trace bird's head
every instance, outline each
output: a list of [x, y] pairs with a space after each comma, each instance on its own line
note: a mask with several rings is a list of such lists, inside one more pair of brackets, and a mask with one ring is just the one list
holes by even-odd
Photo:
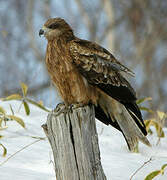
[[73, 36], [73, 32], [71, 28], [66, 22], [64, 19], [60, 18], [52, 18], [48, 19], [40, 30], [39, 32], [39, 36], [43, 35], [45, 36], [47, 40], [52, 40], [59, 37], [63, 35], [66, 36]]

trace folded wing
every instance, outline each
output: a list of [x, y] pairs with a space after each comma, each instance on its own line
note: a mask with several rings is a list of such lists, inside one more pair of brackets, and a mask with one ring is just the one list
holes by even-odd
[[[98, 45], [94, 43], [79, 39], [77, 39], [70, 42], [70, 55], [72, 56], [73, 62], [78, 69], [81, 74], [87, 79], [88, 83], [98, 89], [100, 94], [98, 104], [95, 108], [95, 115], [97, 119], [108, 125], [109, 124], [113, 126], [122, 132], [128, 144], [129, 149], [132, 150], [134, 149], [139, 139], [146, 144], [150, 145], [145, 135], [147, 134], [141, 113], [136, 103], [136, 95], [133, 89], [127, 80], [122, 76], [121, 71], [127, 74], [134, 75], [134, 73], [114, 58], [114, 56], [105, 49]], [[113, 113], [117, 106], [121, 107], [122, 111], [117, 113], [117, 112]], [[130, 116], [127, 119], [127, 113]], [[116, 106], [112, 106], [115, 102]], [[114, 103], [112, 102], [114, 98]]]

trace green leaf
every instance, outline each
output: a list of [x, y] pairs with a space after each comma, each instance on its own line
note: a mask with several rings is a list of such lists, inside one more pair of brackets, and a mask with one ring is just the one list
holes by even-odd
[[151, 124], [151, 119], [147, 120], [144, 120], [144, 123], [146, 127], [147, 133], [149, 129]]
[[13, 94], [5, 98], [2, 98], [2, 101], [17, 100], [21, 100], [23, 98], [18, 94]]
[[4, 114], [5, 116], [6, 112], [7, 111], [3, 110], [5, 109], [0, 106], [0, 113]]
[[32, 104], [40, 108], [41, 109], [45, 110], [45, 111], [49, 112], [51, 111], [46, 108], [40, 103], [38, 103], [30, 99], [26, 98], [27, 101]]
[[23, 120], [19, 117], [12, 115], [8, 115], [7, 117], [13, 120], [14, 120], [18, 123], [24, 128], [25, 128], [25, 124]]
[[167, 114], [161, 111], [157, 111], [157, 114], [160, 119], [161, 120], [167, 117]]
[[31, 114], [30, 113], [30, 109], [29, 106], [26, 101], [23, 101], [24, 106], [26, 114], [27, 115]]
[[3, 149], [3, 157], [5, 157], [7, 153], [7, 151], [6, 147], [2, 144], [0, 144], [0, 145]]
[[27, 95], [28, 86], [24, 83], [21, 83], [22, 92], [24, 97]]
[[146, 97], [144, 98], [139, 99], [135, 102], [138, 104], [140, 104], [146, 101], [149, 101], [153, 99], [150, 97]]
[[139, 106], [140, 110], [146, 111], [152, 113], [153, 111], [152, 110], [148, 108], [143, 106]]
[[150, 126], [154, 126], [156, 130], [158, 137], [162, 137], [160, 138], [165, 137], [165, 134], [162, 127], [161, 128], [161, 124], [157, 122], [156, 121], [153, 117], [152, 119], [146, 120], [144, 122], [146, 127], [147, 133], [148, 131], [150, 127]]
[[164, 137], [165, 135], [160, 123], [154, 121], [152, 124], [153, 124], [156, 129], [156, 130], [158, 137]]
[[167, 164], [164, 164], [161, 168], [161, 174], [163, 175], [164, 174], [164, 170], [167, 166]]
[[[0, 118], [0, 128], [2, 127], [2, 123], [4, 119], [2, 118]], [[0, 129], [0, 130], [1, 130], [2, 129]]]
[[161, 173], [161, 171], [159, 170], [155, 170], [157, 171], [154, 171], [147, 175], [144, 180], [151, 180], [155, 177]]
[[167, 164], [164, 164], [161, 168], [163, 171], [167, 166]]

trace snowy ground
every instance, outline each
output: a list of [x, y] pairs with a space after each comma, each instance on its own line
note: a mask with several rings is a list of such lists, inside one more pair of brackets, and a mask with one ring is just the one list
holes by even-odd
[[[150, 163], [146, 164], [133, 178], [133, 180], [143, 180], [145, 176], [153, 170], [160, 169], [163, 164], [167, 163], [167, 128], [165, 131], [166, 137], [161, 140], [160, 144], [156, 147], [157, 138], [154, 134], [148, 137], [153, 147], [151, 148], [147, 147], [143, 144], [139, 144], [139, 149], [140, 153], [130, 153], [121, 134], [116, 130], [114, 128], [105, 126], [99, 122], [97, 122], [97, 127], [99, 136], [99, 140], [101, 155], [102, 164], [103, 168], [108, 180], [129, 180], [131, 176], [143, 163], [147, 161], [152, 157], [153, 159]], [[54, 167], [53, 168], [52, 158], [53, 160], [51, 149], [47, 140], [42, 140], [34, 144], [17, 154], [12, 158], [0, 167], [0, 180], [11, 180], [15, 179], [20, 180], [55, 180]], [[31, 105], [30, 109], [31, 111], [30, 116], [26, 116], [23, 109], [23, 107], [19, 113], [14, 114], [18, 116], [23, 118], [26, 124], [26, 130], [19, 126], [16, 122], [10, 122], [6, 125], [10, 126], [4, 131], [0, 131], [0, 134], [5, 136], [0, 141], [7, 148], [8, 152], [6, 158], [0, 157], [0, 164], [7, 158], [11, 155], [25, 146], [36, 140], [29, 136], [46, 137], [41, 127], [42, 124], [46, 122], [47, 113]], [[1, 102], [0, 100], [0, 106], [4, 107], [11, 114], [9, 106], [9, 103], [11, 104], [15, 112], [18, 112], [18, 110], [20, 103], [15, 101], [9, 102]], [[154, 180], [167, 180], [167, 169], [163, 176], [159, 176]]]

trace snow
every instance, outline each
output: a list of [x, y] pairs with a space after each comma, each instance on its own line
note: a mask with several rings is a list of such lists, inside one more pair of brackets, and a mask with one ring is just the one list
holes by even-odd
[[[142, 180], [149, 173], [155, 170], [160, 169], [163, 164], [167, 163], [167, 129], [164, 127], [165, 134], [165, 138], [162, 138], [158, 146], [156, 145], [158, 138], [156, 137], [156, 133], [148, 136], [152, 146], [151, 148], [146, 146], [142, 144], [139, 144], [139, 153], [130, 153], [127, 148], [126, 144], [123, 137], [120, 132], [110, 126], [106, 126], [101, 123], [97, 120], [97, 128], [99, 136], [99, 142], [101, 155], [101, 159], [103, 168], [108, 180], [129, 180], [133, 173], [141, 166], [152, 157], [151, 162], [147, 163], [133, 178], [133, 180]], [[53, 162], [53, 158], [51, 149], [47, 139], [35, 143], [18, 153], [7, 161], [7, 162], [0, 166], [0, 180], [10, 180], [14, 179], [21, 180], [55, 180], [55, 176]], [[9, 104], [11, 104], [14, 110], [16, 116], [21, 117], [24, 121], [26, 125], [26, 129], [24, 129], [17, 123], [13, 121], [7, 123], [8, 127], [6, 130], [0, 131], [0, 135], [4, 136], [0, 142], [7, 148], [8, 152], [6, 157], [0, 157], [0, 163], [4, 162], [7, 158], [24, 147], [33, 142], [37, 140], [31, 137], [46, 137], [41, 127], [46, 121], [47, 113], [32, 105], [30, 107], [31, 112], [30, 115], [26, 117], [23, 106], [18, 113], [20, 102], [15, 101], [5, 102], [0, 101], [0, 105], [7, 111], [7, 113], [11, 114]], [[167, 180], [167, 169], [162, 177], [160, 174], [155, 180]], [[1, 148], [0, 151], [1, 154]]]

